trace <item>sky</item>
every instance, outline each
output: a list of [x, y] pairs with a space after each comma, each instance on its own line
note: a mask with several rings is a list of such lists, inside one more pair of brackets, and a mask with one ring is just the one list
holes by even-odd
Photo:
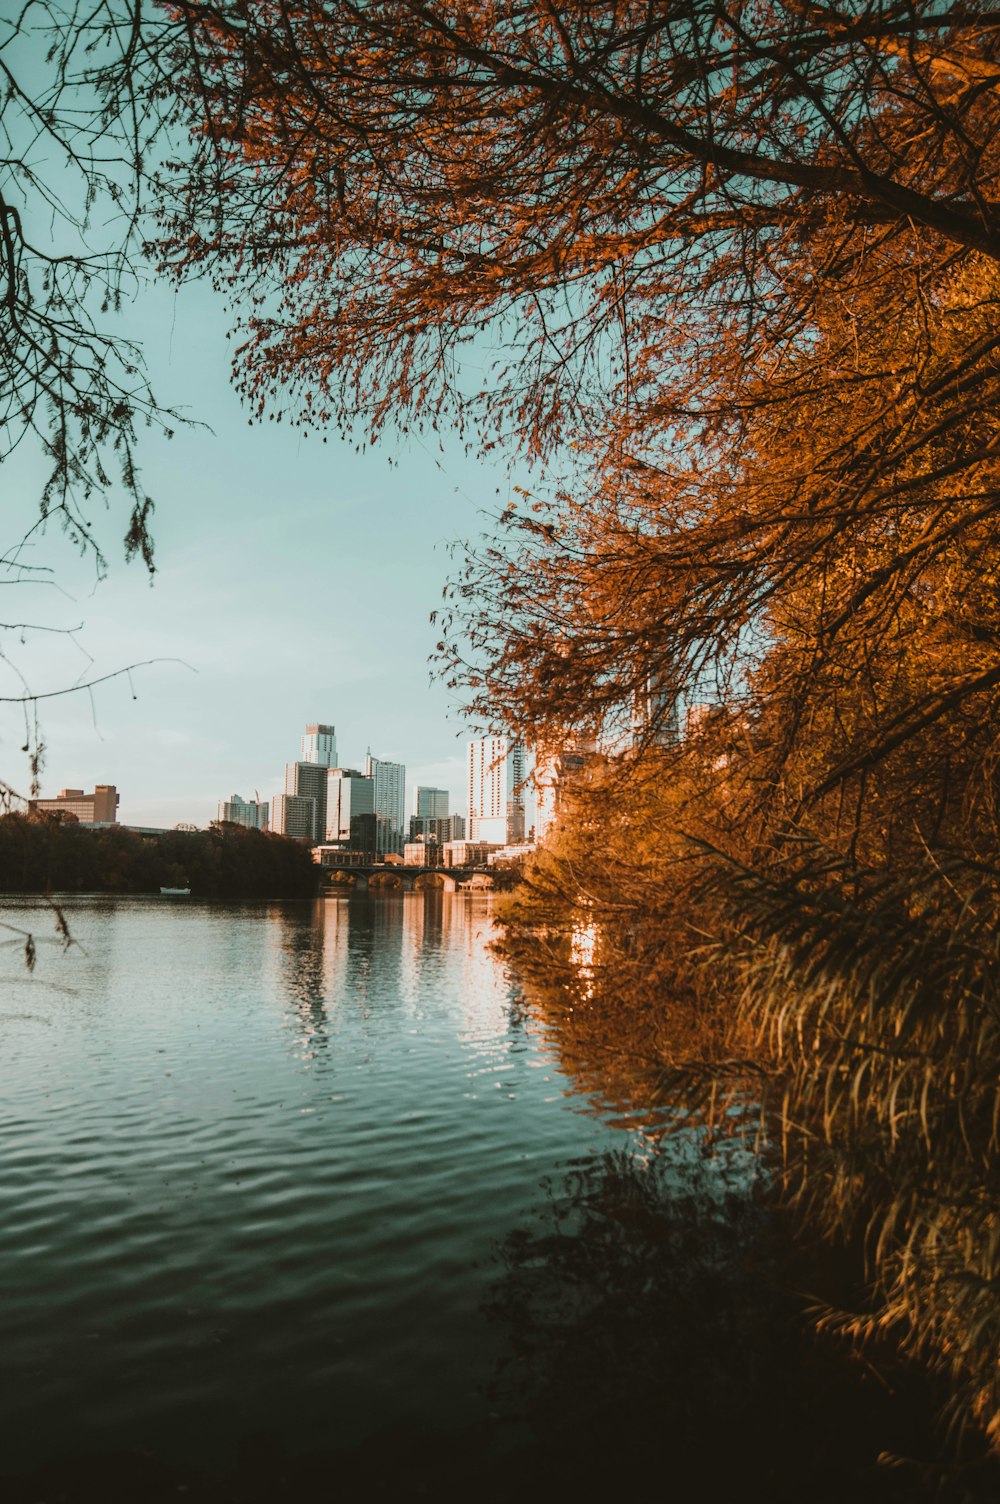
[[[70, 638], [50, 631], [0, 633], [0, 697], [21, 693], [20, 676], [40, 695], [146, 660], [158, 660], [86, 692], [57, 695], [38, 706], [45, 750], [42, 794], [103, 782], [118, 786], [122, 823], [170, 827], [182, 821], [205, 826], [233, 793], [266, 799], [283, 790], [284, 764], [296, 758], [306, 723], [334, 723], [341, 765], [362, 766], [365, 752], [406, 764], [408, 813], [417, 783], [449, 789], [452, 811], [464, 813], [466, 726], [455, 694], [430, 677], [428, 659], [438, 635], [428, 620], [452, 567], [447, 543], [477, 536], [511, 494], [508, 474], [465, 455], [459, 441], [444, 439], [444, 451], [392, 438], [361, 454], [331, 433], [327, 441], [272, 422], [251, 426], [229, 380], [228, 320], [221, 299], [205, 283], [175, 289], [150, 279], [127, 308], [122, 327], [142, 344], [156, 397], [206, 426], [179, 427], [169, 442], [155, 431], [142, 433], [139, 453], [145, 489], [155, 498], [156, 573], [151, 583], [142, 562], [124, 563], [125, 504], [93, 504], [91, 518], [108, 559], [107, 577], [97, 582], [92, 560], [80, 558], [57, 526], [48, 526], [26, 558], [52, 569], [51, 584], [2, 589], [0, 622], [81, 629]], [[23, 446], [1, 468], [5, 549], [34, 521], [45, 472], [43, 458]], [[0, 776], [24, 793], [30, 781], [22, 712], [0, 703]]]

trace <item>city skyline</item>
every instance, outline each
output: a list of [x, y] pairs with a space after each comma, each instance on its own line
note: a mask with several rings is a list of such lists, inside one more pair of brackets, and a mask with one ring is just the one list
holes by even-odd
[[[54, 521], [33, 533], [23, 560], [53, 573], [18, 587], [17, 618], [46, 627], [17, 644], [14, 665], [0, 665], [0, 697], [32, 691], [44, 695], [142, 664], [87, 690], [47, 699], [41, 707], [42, 794], [116, 780], [123, 822], [168, 828], [182, 821], [207, 826], [230, 791], [268, 803], [283, 792], [283, 772], [303, 727], [333, 712], [342, 763], [362, 767], [369, 743], [386, 760], [404, 762], [411, 783], [445, 788], [461, 809], [468, 727], [455, 697], [428, 670], [438, 633], [429, 620], [451, 568], [446, 545], [481, 532], [485, 514], [500, 512], [511, 490], [504, 470], [478, 464], [448, 434], [432, 455], [416, 437], [391, 437], [363, 454], [335, 435], [304, 440], [291, 424], [253, 425], [229, 383], [227, 321], [220, 297], [201, 284], [180, 289], [142, 285], [122, 320], [144, 347], [152, 381], [165, 402], [181, 406], [194, 423], [177, 427], [171, 441], [154, 431], [142, 435], [143, 483], [155, 500], [156, 573], [151, 583], [140, 561], [125, 565], [119, 541], [128, 520], [120, 501], [93, 520], [108, 563], [104, 579]], [[37, 521], [36, 503], [47, 473], [45, 458], [25, 445], [5, 461], [11, 538], [25, 536]], [[0, 744], [5, 782], [27, 797], [31, 780], [22, 707], [0, 704]]]

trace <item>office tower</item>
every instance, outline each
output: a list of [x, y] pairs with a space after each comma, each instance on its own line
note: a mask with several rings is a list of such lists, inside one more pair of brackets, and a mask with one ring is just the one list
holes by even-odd
[[555, 822], [566, 786], [582, 774], [596, 754], [596, 738], [578, 733], [574, 738], [566, 740], [561, 746], [554, 742], [536, 747], [532, 780], [535, 792], [535, 840], [540, 843], [546, 840]]
[[449, 816], [449, 796], [448, 791], [430, 787], [418, 786], [416, 790], [416, 807], [414, 812], [417, 817], [425, 817], [435, 819], [442, 819]]
[[271, 831], [294, 839], [312, 842], [315, 840], [314, 831], [316, 827], [316, 804], [315, 799], [294, 794], [287, 794], [274, 796], [271, 808]]
[[521, 843], [525, 837], [525, 808], [524, 803], [525, 751], [522, 744], [501, 736], [489, 736], [471, 741], [468, 748], [469, 841], [503, 845]]
[[337, 767], [337, 755], [335, 729], [333, 725], [319, 724], [307, 725], [305, 733], [301, 739], [301, 761], [327, 768]]
[[325, 841], [345, 849], [375, 853], [376, 847], [375, 780], [357, 770], [336, 768], [327, 770], [326, 815]]
[[114, 785], [95, 785], [94, 791], [88, 795], [82, 789], [70, 788], [62, 790], [58, 796], [50, 799], [33, 799], [29, 801], [29, 811], [56, 815], [61, 814], [70, 817], [83, 824], [117, 824], [117, 809], [121, 799]]
[[402, 854], [404, 841], [405, 801], [405, 766], [373, 757], [369, 752], [366, 759], [366, 775], [374, 779], [374, 808], [377, 826], [375, 848], [378, 855], [393, 853]]
[[217, 818], [220, 823], [233, 823], [251, 829], [266, 830], [268, 826], [268, 802], [246, 801], [234, 793], [229, 801], [219, 801]]
[[655, 675], [650, 674], [633, 694], [632, 713], [632, 735], [634, 744], [649, 744], [665, 747], [675, 745], [680, 738], [680, 720], [677, 700], [675, 694], [660, 683]]
[[312, 841], [322, 841], [326, 828], [327, 767], [316, 763], [299, 761], [285, 765], [285, 795], [314, 800], [315, 817], [314, 828], [310, 833]]

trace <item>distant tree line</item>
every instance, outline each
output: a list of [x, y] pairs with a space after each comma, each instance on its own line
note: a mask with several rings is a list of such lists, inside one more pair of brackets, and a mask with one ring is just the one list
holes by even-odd
[[231, 899], [299, 898], [312, 896], [316, 886], [316, 869], [306, 848], [284, 837], [221, 823], [205, 831], [167, 831], [148, 835], [118, 827], [95, 829], [71, 821], [12, 814], [0, 818], [0, 892], [118, 893], [122, 894], [158, 892], [161, 886], [190, 887], [193, 897]]

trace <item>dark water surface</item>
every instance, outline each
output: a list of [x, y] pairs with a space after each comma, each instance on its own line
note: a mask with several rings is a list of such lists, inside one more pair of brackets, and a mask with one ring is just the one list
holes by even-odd
[[[769, 1279], [750, 1158], [737, 1149], [709, 1156], [690, 1132], [655, 1156], [649, 1130], [579, 1094], [489, 950], [490, 900], [479, 895], [385, 895], [282, 905], [211, 905], [162, 899], [68, 899], [65, 910], [78, 948], [41, 945], [34, 975], [25, 972], [16, 936], [0, 958], [0, 1499], [18, 1504], [428, 1496], [439, 1491], [496, 1500], [537, 1487], [605, 1497], [658, 1471], [655, 1498], [924, 1498], [909, 1485], [870, 1485], [864, 1470], [882, 1448], [908, 1442], [880, 1418], [871, 1436], [861, 1435], [886, 1386], [880, 1378], [859, 1394], [799, 1343]], [[7, 899], [0, 919], [51, 936], [53, 918], [36, 899]]]
[[[309, 905], [225, 906], [152, 899], [69, 899], [66, 911], [78, 948], [41, 947], [32, 978], [7, 951], [0, 1004], [0, 1403], [7, 1474], [132, 1448], [182, 1468], [227, 1470], [254, 1446], [292, 1456], [349, 1446], [386, 1432], [466, 1435], [499, 1425], [491, 1384], [508, 1338], [483, 1303], [498, 1272], [497, 1247], [543, 1198], [542, 1183], [629, 1139], [581, 1108], [543, 1039], [532, 1035], [488, 946], [489, 899], [435, 894], [328, 899]], [[4, 919], [47, 935], [52, 922], [35, 900], [5, 902]]]

